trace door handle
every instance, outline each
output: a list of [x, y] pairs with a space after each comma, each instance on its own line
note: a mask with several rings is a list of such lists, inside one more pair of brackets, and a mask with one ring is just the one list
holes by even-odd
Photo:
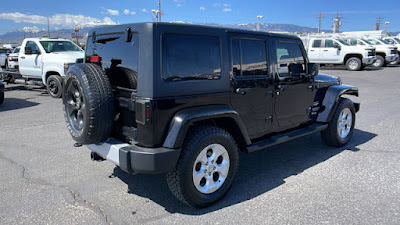
[[329, 50], [325, 50], [323, 51], [327, 51]]
[[311, 50], [309, 51], [313, 51], [315, 50]]
[[21, 59], [25, 59], [25, 56], [22, 56]]
[[248, 94], [246, 93], [250, 92], [250, 88], [237, 88], [235, 91], [235, 93], [243, 95]]

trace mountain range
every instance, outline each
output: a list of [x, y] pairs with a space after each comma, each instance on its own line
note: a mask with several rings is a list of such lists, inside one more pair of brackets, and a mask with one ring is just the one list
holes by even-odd
[[[48, 30], [34, 26], [32, 27], [24, 27], [14, 30], [12, 30], [4, 34], [0, 35], [0, 43], [21, 43], [25, 37], [41, 37], [48, 36]], [[296, 32], [300, 33], [313, 32], [317, 32], [317, 28], [313, 28], [301, 26], [290, 24], [280, 24], [260, 23], [260, 31], [264, 31], [287, 32], [292, 33]], [[257, 23], [231, 24], [202, 23], [196, 23], [200, 25], [216, 26], [252, 30], [256, 30]], [[74, 31], [73, 27], [72, 29], [66, 29], [50, 30], [50, 36], [52, 37], [71, 38]], [[85, 25], [79, 26], [79, 33], [84, 35], [92, 28], [98, 26], [95, 24], [87, 24]], [[189, 22], [175, 21], [175, 23], [195, 24]]]
[[[4, 34], [0, 35], [0, 43], [21, 43], [25, 37], [47, 37], [48, 33], [47, 29], [39, 28], [34, 26], [32, 27], [24, 27], [14, 30], [8, 32]], [[282, 24], [260, 23], [260, 31], [278, 32], [299, 33], [315, 33], [319, 30], [317, 28], [313, 28], [290, 24]], [[195, 23], [179, 21], [174, 21], [173, 23], [195, 24], [202, 25], [224, 27], [251, 30], [256, 30], [257, 23], [230, 24], [204, 23]], [[50, 37], [57, 37], [71, 39], [74, 32], [73, 28], [69, 29], [64, 29], [50, 30]], [[79, 34], [85, 36], [91, 28], [100, 26], [104, 26], [103, 24], [89, 23], [90, 24], [79, 25]], [[392, 35], [395, 35], [400, 32], [393, 32]], [[323, 30], [323, 32], [329, 32], [331, 31]], [[81, 41], [85, 41], [81, 39]]]

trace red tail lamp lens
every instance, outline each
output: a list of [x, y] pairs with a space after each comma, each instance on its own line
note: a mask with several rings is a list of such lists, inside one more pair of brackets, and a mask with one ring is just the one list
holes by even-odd
[[93, 62], [98, 63], [100, 61], [100, 57], [98, 56], [90, 56], [90, 62]]

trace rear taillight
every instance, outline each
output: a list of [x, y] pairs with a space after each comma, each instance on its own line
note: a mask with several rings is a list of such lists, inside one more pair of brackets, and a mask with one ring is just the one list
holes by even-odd
[[148, 100], [136, 100], [135, 110], [136, 112], [136, 122], [143, 125], [146, 124], [151, 123], [152, 111], [151, 106], [151, 102]]
[[90, 56], [90, 62], [95, 63], [99, 63], [100, 61], [100, 57], [98, 56]]

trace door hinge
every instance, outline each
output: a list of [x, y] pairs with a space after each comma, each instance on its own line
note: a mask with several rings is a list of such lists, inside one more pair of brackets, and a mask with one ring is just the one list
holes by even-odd
[[265, 118], [265, 122], [270, 122], [270, 124], [273, 120], [271, 115]]

